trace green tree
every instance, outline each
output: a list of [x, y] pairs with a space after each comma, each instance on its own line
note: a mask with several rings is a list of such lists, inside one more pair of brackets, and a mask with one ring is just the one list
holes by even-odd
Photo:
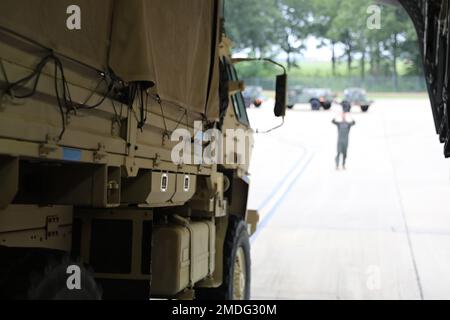
[[321, 46], [329, 46], [331, 53], [331, 63], [332, 73], [334, 77], [336, 74], [336, 67], [337, 61], [336, 50], [335, 50], [338, 39], [330, 37], [334, 22], [337, 16], [342, 0], [324, 0], [322, 1], [313, 1], [313, 21], [311, 27], [312, 34], [321, 40]]
[[412, 22], [408, 18], [405, 24], [404, 41], [399, 45], [400, 53], [400, 57], [405, 60], [407, 64], [407, 68], [406, 73], [408, 75], [419, 76], [423, 76], [423, 71], [422, 56], [420, 50], [417, 34]]
[[311, 32], [312, 21], [313, 17], [312, 13], [313, 9], [312, 2], [307, 0], [275, 0], [276, 6], [278, 10], [278, 14], [276, 16], [274, 28], [275, 34], [275, 44], [286, 54], [287, 58], [286, 60], [288, 69], [295, 65], [293, 55], [302, 53], [301, 52], [305, 49], [304, 42]]
[[274, 25], [276, 20], [279, 19], [279, 13], [276, 7], [274, 0], [226, 0], [224, 7], [225, 29], [228, 34], [235, 44], [235, 48], [239, 50], [247, 49], [251, 49], [252, 54], [259, 57], [268, 51], [271, 51], [271, 47], [274, 42]]
[[344, 0], [339, 2], [339, 6], [336, 11], [338, 11], [331, 24], [331, 25], [326, 34], [327, 38], [334, 43], [341, 43], [344, 47], [344, 54], [347, 61], [347, 68], [349, 75], [352, 71], [352, 64], [356, 53], [361, 53], [361, 67], [362, 77], [365, 73], [365, 65], [367, 41], [365, 32], [367, 28], [367, 7], [371, 4], [371, 0]]
[[[331, 53], [331, 67], [333, 75], [336, 75], [336, 65], [341, 58], [346, 60], [348, 74], [353, 74], [355, 61], [359, 63], [360, 78], [366, 77], [367, 62], [371, 75], [393, 75], [395, 86], [398, 82], [398, 70], [399, 58], [410, 62], [408, 72], [412, 74], [420, 74], [420, 53], [417, 46], [417, 38], [411, 22], [402, 8], [393, 6], [382, 6], [381, 19], [381, 29], [371, 30], [367, 27], [367, 22], [370, 15], [367, 8], [375, 3], [371, 0], [226, 0], [225, 5], [226, 31], [236, 45], [236, 50], [247, 50], [251, 56], [259, 57], [264, 56], [276, 57], [281, 53], [286, 54], [286, 65], [290, 68], [296, 65], [295, 56], [302, 53], [305, 48], [304, 43], [309, 36], [314, 36], [321, 40], [323, 46], [329, 46]], [[267, 74], [270, 70], [265, 66], [254, 67], [249, 65], [244, 68], [248, 73], [256, 72], [261, 75]], [[336, 49], [337, 45], [345, 50], [343, 56], [337, 56]]]
[[[381, 26], [381, 30], [374, 30], [370, 33], [375, 33], [371, 36], [378, 42], [377, 56], [381, 52], [381, 58], [384, 58], [390, 66], [388, 69], [393, 76], [393, 80], [395, 89], [398, 89], [398, 63], [400, 58], [405, 55], [405, 50], [411, 49], [415, 52], [418, 52], [418, 47], [414, 48], [410, 45], [414, 35], [411, 29], [412, 27], [411, 21], [406, 13], [402, 8], [394, 6], [383, 6]], [[409, 41], [409, 45], [405, 44]]]

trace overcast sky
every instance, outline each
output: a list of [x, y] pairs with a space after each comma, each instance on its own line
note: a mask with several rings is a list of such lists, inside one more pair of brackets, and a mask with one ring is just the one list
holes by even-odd
[[[316, 48], [320, 45], [320, 41], [314, 37], [308, 37], [305, 44], [306, 48], [301, 54], [296, 57], [298, 61], [324, 61], [328, 62], [331, 61], [331, 54], [330, 47], [326, 46], [320, 48]], [[339, 56], [343, 54], [343, 48], [337, 44], [336, 49], [336, 55]], [[247, 57], [248, 53], [247, 50], [243, 52], [233, 54], [237, 57]], [[286, 53], [281, 53], [277, 56], [277, 60], [284, 61], [286, 60]]]

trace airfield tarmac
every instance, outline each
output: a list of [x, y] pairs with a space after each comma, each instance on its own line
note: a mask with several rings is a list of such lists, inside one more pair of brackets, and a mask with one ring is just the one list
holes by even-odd
[[[357, 122], [351, 133], [347, 171], [336, 171], [334, 161], [336, 151], [337, 129], [330, 121], [341, 110], [338, 104], [329, 111], [312, 112], [308, 105], [298, 105], [287, 113], [285, 126], [271, 133], [256, 135], [254, 153], [251, 165], [251, 184], [249, 208], [260, 210], [261, 220], [258, 231], [252, 238], [252, 299], [450, 299], [450, 172], [450, 162], [443, 157], [443, 149], [435, 132], [429, 101], [423, 98], [378, 99], [368, 113], [361, 113], [357, 107], [352, 110], [352, 116]], [[259, 109], [253, 108], [248, 110], [252, 127], [263, 130], [275, 125], [280, 121], [273, 117], [272, 100]]]

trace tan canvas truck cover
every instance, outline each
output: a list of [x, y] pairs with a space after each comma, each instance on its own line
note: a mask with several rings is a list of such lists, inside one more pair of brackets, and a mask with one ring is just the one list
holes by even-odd
[[[214, 0], [87, 0], [0, 0], [0, 28], [30, 39], [55, 52], [104, 72], [109, 68], [121, 79], [127, 82], [141, 81], [153, 83], [158, 94], [164, 102], [183, 107], [192, 112], [203, 114], [208, 113], [208, 118], [216, 118], [218, 114], [218, 35], [217, 24], [218, 1]], [[66, 9], [73, 5], [79, 6], [81, 14], [81, 30], [68, 30], [66, 22], [70, 15]]]

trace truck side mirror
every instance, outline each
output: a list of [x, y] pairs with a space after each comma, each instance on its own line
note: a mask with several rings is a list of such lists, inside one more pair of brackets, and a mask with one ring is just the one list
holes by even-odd
[[283, 74], [276, 76], [276, 92], [274, 113], [276, 117], [284, 117], [286, 113], [287, 103], [287, 77], [286, 68], [281, 64], [271, 59], [265, 58], [236, 58], [231, 60], [233, 64], [234, 64], [246, 61], [262, 61], [271, 63], [277, 66], [283, 70]]
[[276, 117], [284, 117], [286, 113], [287, 93], [287, 74], [281, 74], [283, 75], [278, 75], [276, 78], [276, 91], [275, 104], [274, 113]]

